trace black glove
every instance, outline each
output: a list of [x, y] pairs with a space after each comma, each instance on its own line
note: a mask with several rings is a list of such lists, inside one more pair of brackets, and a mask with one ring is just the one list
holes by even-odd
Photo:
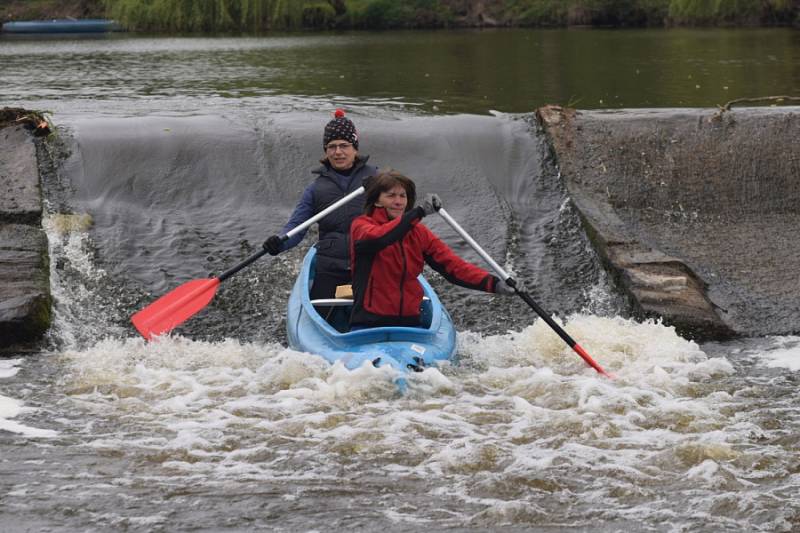
[[282, 252], [283, 245], [283, 241], [279, 235], [273, 235], [264, 242], [263, 247], [270, 255], [275, 256]]
[[426, 216], [430, 215], [438, 211], [442, 206], [441, 200], [438, 195], [434, 194], [427, 194], [423, 200], [422, 207]]
[[[502, 280], [499, 280], [495, 286], [495, 294], [506, 296], [511, 296], [517, 293], [516, 292], [515, 289]], [[516, 290], [524, 292], [524, 288], [522, 283], [516, 280], [515, 284]]]

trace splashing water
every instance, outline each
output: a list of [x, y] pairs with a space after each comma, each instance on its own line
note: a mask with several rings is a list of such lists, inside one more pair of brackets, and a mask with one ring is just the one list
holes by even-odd
[[[747, 522], [753, 529], [789, 531], [796, 518], [796, 477], [781, 474], [798, 464], [758, 422], [747, 390], [729, 359], [711, 356], [664, 325], [578, 314], [571, 317], [563, 326], [617, 377], [613, 381], [595, 374], [541, 320], [518, 332], [489, 336], [468, 332], [459, 335], [459, 361], [409, 376], [409, 393], [399, 397], [390, 369], [367, 366], [351, 371], [274, 343], [208, 342], [169, 336], [148, 344], [138, 338], [107, 339], [85, 349], [66, 350], [58, 355], [58, 413], [67, 418], [60, 439], [77, 454], [77, 464], [48, 488], [17, 477], [13, 493], [53, 498], [78, 510], [75, 523], [100, 524], [100, 520], [137, 527], [190, 527], [200, 514], [238, 528], [270, 524], [270, 516], [278, 516], [282, 527], [293, 530], [321, 520], [330, 528], [383, 526], [399, 530], [435, 523], [438, 527], [588, 527], [600, 520], [609, 531], [636, 524], [637, 530], [728, 530]], [[152, 503], [153, 523], [138, 514], [138, 495], [162, 493], [163, 501]], [[88, 471], [80, 496], [62, 490]], [[26, 497], [10, 497], [18, 506]]]
[[[772, 410], [797, 398], [791, 383], [782, 383], [771, 366], [790, 361], [797, 339], [774, 338], [770, 357], [760, 357], [760, 349], [702, 348], [662, 324], [579, 313], [560, 323], [616, 379], [610, 380], [590, 369], [543, 321], [501, 335], [459, 332], [458, 361], [409, 375], [409, 392], [399, 396], [391, 369], [366, 366], [352, 371], [272, 342], [209, 341], [170, 336], [151, 343], [121, 334], [114, 336], [68, 327], [84, 320], [105, 329], [114, 326], [108, 312], [86, 315], [107, 308], [92, 284], [111, 284], [106, 273], [91, 265], [91, 243], [82, 225], [69, 224], [54, 242], [61, 257], [62, 298], [70, 302], [61, 331], [76, 331], [68, 345], [20, 371], [18, 363], [6, 361], [0, 374], [10, 393], [0, 398], [0, 427], [20, 439], [50, 444], [14, 451], [14, 465], [4, 461], [5, 517], [44, 516], [44, 522], [83, 528], [117, 526], [135, 530], [184, 529], [203, 522], [238, 529], [279, 526], [292, 531], [319, 522], [331, 528], [406, 530], [421, 527], [485, 528], [596, 527], [600, 530], [701, 531], [739, 530], [790, 531], [798, 524], [797, 471], [796, 417], [777, 418]], [[72, 509], [67, 519], [53, 516], [53, 507]], [[142, 513], [141, 499], [151, 502]]]
[[[20, 401], [0, 394], [0, 432], [4, 431], [32, 438], [46, 438], [55, 436], [56, 432], [50, 430], [33, 428], [19, 423], [10, 419], [14, 418], [27, 411], [31, 413], [32, 409], [26, 409]], [[22, 360], [18, 359], [0, 359], [0, 380], [10, 378], [17, 374]]]

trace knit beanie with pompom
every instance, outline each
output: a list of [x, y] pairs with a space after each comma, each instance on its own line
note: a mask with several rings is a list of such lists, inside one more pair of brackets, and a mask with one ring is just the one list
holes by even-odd
[[324, 130], [323, 141], [323, 150], [332, 140], [343, 140], [351, 143], [356, 150], [358, 149], [358, 135], [355, 126], [351, 120], [345, 117], [345, 112], [341, 109], [336, 109], [333, 119], [327, 123]]

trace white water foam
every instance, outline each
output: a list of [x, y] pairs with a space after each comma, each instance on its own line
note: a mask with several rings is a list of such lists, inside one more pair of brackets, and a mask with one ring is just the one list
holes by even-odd
[[[436, 471], [469, 468], [530, 431], [533, 425], [549, 435], [557, 428], [579, 438], [623, 438], [630, 441], [682, 442], [685, 438], [669, 429], [674, 422], [696, 429], [719, 423], [719, 406], [731, 401], [725, 393], [694, 398], [692, 390], [698, 384], [734, 372], [725, 359], [708, 359], [696, 344], [679, 338], [672, 329], [656, 323], [639, 324], [622, 319], [576, 316], [565, 327], [616, 379], [610, 380], [595, 373], [541, 321], [522, 331], [499, 336], [484, 337], [469, 333], [460, 335], [460, 363], [409, 375], [409, 394], [399, 398], [390, 369], [366, 365], [351, 372], [339, 364], [329, 365], [320, 358], [274, 345], [241, 344], [231, 340], [219, 343], [196, 342], [180, 337], [166, 337], [149, 344], [140, 339], [105, 340], [85, 351], [66, 351], [63, 356], [70, 368], [63, 383], [70, 396], [104, 402], [107, 408], [165, 423], [179, 429], [167, 447], [187, 451], [213, 448], [208, 431], [224, 432], [232, 424], [247, 422], [278, 434], [294, 434], [298, 423], [304, 434], [339, 442], [360, 441], [363, 431], [377, 434], [357, 446], [424, 449]], [[404, 427], [429, 427], [438, 437], [409, 440]], [[484, 423], [493, 428], [502, 421], [501, 443], [497, 443], [498, 427], [479, 440], [474, 437]], [[355, 408], [351, 416], [330, 419], [329, 410]], [[466, 433], [444, 445], [441, 436]], [[534, 464], [542, 466], [553, 458], [540, 457]]]
[[[33, 428], [22, 424], [11, 419], [31, 410], [24, 407], [21, 401], [0, 394], [0, 431], [5, 431], [33, 438], [48, 438], [57, 436], [57, 432], [50, 430]], [[23, 361], [20, 359], [0, 359], [0, 379], [6, 379], [15, 376], [19, 370], [19, 366]]]
[[20, 359], [0, 359], [0, 379], [9, 378], [14, 376], [18, 373], [19, 369], [19, 364], [23, 361]]
[[759, 357], [769, 368], [784, 368], [795, 372], [800, 370], [800, 337], [792, 336], [779, 336], [771, 339], [773, 344], [774, 348], [759, 353]]
[[50, 257], [59, 258], [59, 261], [52, 261], [50, 270], [52, 293], [55, 302], [53, 323], [49, 333], [50, 338], [66, 346], [74, 346], [79, 343], [79, 337], [88, 338], [98, 338], [108, 335], [113, 329], [102, 312], [93, 312], [91, 318], [83, 315], [101, 307], [97, 300], [94, 286], [106, 277], [106, 271], [95, 267], [91, 249], [91, 243], [88, 231], [92, 223], [90, 215], [84, 215], [50, 213], [43, 219], [43, 227], [48, 237]]
[[[578, 314], [563, 326], [615, 379], [608, 379], [595, 372], [540, 320], [521, 331], [490, 337], [468, 332], [459, 335], [459, 361], [409, 375], [409, 393], [399, 396], [391, 369], [366, 366], [353, 370], [274, 344], [193, 341], [182, 337], [166, 337], [149, 344], [140, 339], [104, 340], [87, 349], [62, 352], [63, 388], [80, 417], [113, 422], [114, 431], [85, 433], [86, 444], [104, 455], [136, 454], [149, 483], [230, 487], [245, 483], [278, 483], [291, 489], [284, 497], [297, 502], [305, 487], [352, 488], [358, 478], [375, 475], [390, 493], [397, 486], [413, 487], [416, 480], [427, 480], [426, 496], [448, 504], [447, 523], [487, 527], [497, 524], [534, 524], [541, 520], [570, 522], [568, 496], [580, 492], [581, 499], [603, 509], [605, 519], [653, 523], [656, 517], [680, 529], [692, 515], [724, 528], [736, 522], [737, 511], [709, 512], [709, 502], [748, 499], [748, 524], [786, 525], [790, 512], [775, 514], [774, 497], [754, 486], [759, 476], [774, 476], [774, 468], [789, 468], [788, 457], [776, 456], [768, 472], [753, 467], [762, 451], [753, 448], [751, 436], [765, 432], [740, 412], [742, 399], [730, 393], [725, 381], [735, 375], [728, 359], [707, 356], [696, 343], [685, 340], [663, 324]], [[427, 515], [409, 511], [400, 500], [383, 511], [392, 522], [424, 523]], [[676, 503], [651, 504], [665, 488], [671, 491]], [[136, 485], [138, 473], [132, 472], [119, 483]], [[356, 476], [352, 482], [341, 478], [343, 470]]]

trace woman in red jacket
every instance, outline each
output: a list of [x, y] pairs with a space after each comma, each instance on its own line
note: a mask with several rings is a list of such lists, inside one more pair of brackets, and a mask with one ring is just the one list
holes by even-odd
[[422, 206], [414, 207], [416, 195], [415, 182], [396, 171], [388, 169], [371, 178], [367, 186], [365, 213], [354, 220], [350, 228], [354, 302], [350, 327], [358, 328], [384, 326], [419, 326], [423, 289], [417, 278], [426, 263], [454, 284], [491, 293], [510, 295], [516, 292], [498, 278], [459, 257], [420, 221], [425, 216], [433, 213], [442, 205], [437, 195], [427, 195]]

